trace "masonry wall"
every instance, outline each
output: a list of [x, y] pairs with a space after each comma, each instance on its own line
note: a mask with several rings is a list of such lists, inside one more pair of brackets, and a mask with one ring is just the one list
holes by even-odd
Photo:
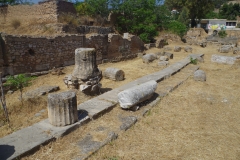
[[133, 54], [135, 54], [139, 52], [143, 51], [144, 47], [144, 43], [141, 41], [139, 37], [135, 36], [129, 36], [128, 39], [125, 39], [120, 36], [117, 34], [109, 34], [108, 37], [109, 46], [108, 47], [108, 59], [112, 59], [116, 58], [120, 59], [123, 58], [128, 57]]
[[1, 71], [5, 74], [10, 74], [12, 75], [22, 73], [44, 71], [52, 69], [54, 67], [59, 67], [66, 66], [74, 64], [75, 52], [75, 48], [95, 48], [97, 52], [97, 63], [99, 64], [105, 61], [110, 62], [119, 58], [125, 59], [134, 57], [138, 52], [143, 50], [143, 43], [137, 36], [132, 36], [128, 39], [124, 39], [119, 35], [110, 36], [106, 35], [94, 35], [87, 37], [84, 35], [71, 35], [52, 37], [45, 37], [23, 36], [18, 36], [2, 34], [3, 43], [5, 48], [4, 52], [0, 53], [0, 58], [5, 56], [4, 60], [3, 67], [0, 66]]
[[85, 36], [79, 35], [80, 36], [72, 35], [69, 36], [47, 37], [20, 36], [2, 35], [5, 42], [6, 50], [5, 54], [7, 55], [7, 60], [5, 61], [5, 65], [12, 69], [12, 74], [41, 71], [52, 69], [54, 67], [58, 67], [70, 65], [74, 65], [74, 54], [76, 48], [80, 48], [84, 46]]

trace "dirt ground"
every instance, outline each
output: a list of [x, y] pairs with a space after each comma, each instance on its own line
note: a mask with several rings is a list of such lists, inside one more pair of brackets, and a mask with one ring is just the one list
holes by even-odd
[[[176, 90], [165, 97], [148, 113], [146, 117], [137, 122], [132, 128], [118, 136], [118, 139], [110, 143], [89, 158], [95, 160], [104, 159], [109, 160], [152, 159], [216, 159], [220, 160], [231, 159], [240, 159], [240, 120], [239, 116], [240, 112], [240, 103], [239, 99], [240, 93], [240, 63], [233, 65], [226, 65], [211, 63], [211, 55], [217, 53], [215, 46], [209, 46], [206, 48], [194, 47], [193, 53], [205, 53], [205, 62], [197, 64], [206, 72], [207, 78], [207, 82], [197, 82], [190, 78]], [[121, 110], [118, 106], [110, 112], [80, 128], [70, 134], [51, 143], [43, 147], [36, 153], [23, 159], [72, 159], [76, 158], [79, 151], [75, 149], [76, 141], [80, 139], [95, 128], [106, 123], [114, 128], [114, 126], [119, 126], [113, 120], [115, 116], [123, 114], [127, 115], [128, 112]], [[142, 71], [145, 74], [150, 73], [150, 68], [156, 67], [155, 61], [151, 67], [141, 63], [139, 59], [135, 60], [111, 64], [110, 66], [125, 68], [126, 74], [126, 82], [130, 81], [128, 76], [136, 76], [132, 79], [139, 77]], [[185, 57], [190, 53], [181, 52], [174, 53], [174, 60], [169, 63], [173, 63]], [[125, 83], [124, 82], [109, 84], [111, 87], [116, 87]], [[99, 66], [102, 70], [110, 64], [104, 64]], [[110, 80], [103, 80], [103, 83], [108, 84]], [[130, 66], [128, 74], [126, 66]], [[232, 56], [232, 52], [226, 55]], [[136, 69], [132, 69], [135, 65]], [[174, 47], [174, 44], [169, 45]], [[101, 139], [101, 136], [96, 138]], [[177, 45], [182, 46], [182, 44]]]

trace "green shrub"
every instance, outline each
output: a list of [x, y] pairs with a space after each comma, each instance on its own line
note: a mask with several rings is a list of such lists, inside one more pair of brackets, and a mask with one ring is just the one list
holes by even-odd
[[181, 38], [186, 34], [187, 30], [187, 29], [186, 25], [178, 21], [171, 21], [168, 25], [167, 27], [169, 31], [180, 36]]
[[7, 79], [6, 83], [3, 85], [8, 86], [9, 86], [14, 89], [19, 89], [20, 91], [20, 96], [22, 104], [23, 107], [23, 97], [22, 99], [23, 93], [23, 89], [28, 86], [31, 85], [31, 81], [36, 77], [31, 77], [27, 76], [24, 74], [20, 74], [16, 76], [8, 76]]
[[197, 63], [197, 59], [192, 59], [194, 58], [190, 57], [190, 63], [196, 65]]
[[15, 19], [11, 21], [11, 26], [15, 29], [17, 29], [21, 24], [21, 22], [19, 20]]
[[227, 34], [225, 30], [222, 30], [218, 32], [219, 37], [224, 38], [228, 35]]

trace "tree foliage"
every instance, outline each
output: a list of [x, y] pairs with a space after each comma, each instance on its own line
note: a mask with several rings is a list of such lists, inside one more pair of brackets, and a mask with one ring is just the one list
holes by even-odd
[[120, 32], [129, 32], [140, 36], [141, 39], [145, 42], [149, 42], [153, 37], [157, 35], [157, 29], [156, 18], [157, 18], [155, 13], [156, 7], [156, 5], [155, 0], [128, 0], [121, 4], [119, 8], [119, 12], [122, 13], [118, 18], [117, 23], [117, 27]]
[[220, 9], [219, 12], [219, 17], [225, 19], [232, 20], [236, 20], [236, 17], [239, 16], [240, 16], [240, 4], [236, 3], [234, 4], [230, 3], [230, 4], [225, 3]]
[[[75, 6], [79, 14], [86, 14], [91, 16], [96, 17], [100, 16], [106, 19], [110, 13], [115, 13], [118, 15], [115, 23], [115, 27], [119, 33], [129, 32], [129, 33], [137, 35], [146, 43], [154, 41], [154, 37], [157, 36], [159, 30], [168, 30], [170, 24], [174, 23], [176, 22], [171, 22], [177, 20], [178, 14], [176, 19], [171, 13], [169, 9], [163, 4], [163, 0], [86, 0], [81, 3], [77, 3]], [[187, 9], [183, 9], [183, 11], [179, 20], [181, 24], [187, 24], [188, 15], [189, 13]]]
[[189, 19], [188, 18], [189, 16], [189, 12], [187, 8], [185, 7], [184, 6], [178, 18], [178, 21], [186, 25], [190, 24], [189, 23]]
[[178, 21], [172, 21], [168, 26], [169, 28], [167, 29], [173, 33], [177, 34], [178, 35], [182, 38], [185, 34], [187, 31], [186, 25]]
[[181, 12], [184, 7], [188, 8], [189, 16], [188, 18], [191, 19], [191, 25], [192, 27], [196, 26], [196, 19], [200, 19], [204, 17], [208, 12], [214, 9], [214, 0], [166, 0], [165, 3], [168, 7], [170, 9], [176, 9]]

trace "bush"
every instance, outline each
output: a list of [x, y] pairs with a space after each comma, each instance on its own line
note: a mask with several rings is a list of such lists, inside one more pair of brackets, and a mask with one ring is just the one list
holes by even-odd
[[13, 21], [12, 19], [11, 26], [15, 29], [17, 29], [21, 24], [21, 22], [19, 20], [15, 19]]
[[225, 30], [222, 30], [218, 32], [219, 37], [224, 38], [228, 35], [227, 34]]
[[186, 34], [187, 30], [187, 29], [186, 25], [178, 21], [171, 21], [168, 25], [167, 27], [169, 31], [180, 36], [181, 38]]

